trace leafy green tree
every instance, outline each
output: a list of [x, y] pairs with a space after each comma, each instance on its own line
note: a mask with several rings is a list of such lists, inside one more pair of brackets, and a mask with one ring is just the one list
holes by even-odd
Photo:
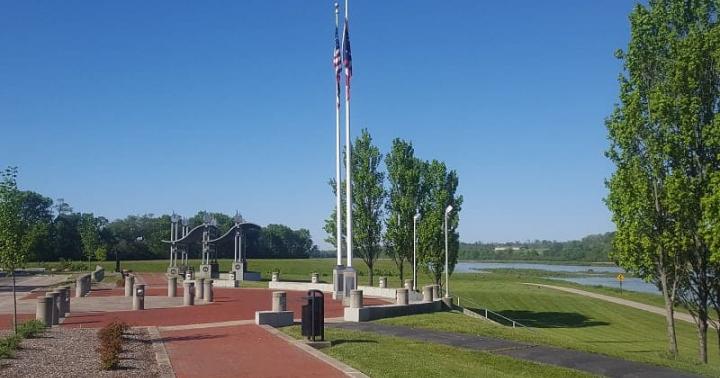
[[456, 263], [459, 246], [459, 236], [457, 230], [463, 197], [456, 194], [459, 181], [457, 173], [453, 170], [448, 171], [445, 163], [435, 160], [425, 164], [422, 171], [421, 188], [423, 195], [421, 203], [421, 212], [423, 216], [418, 226], [419, 242], [419, 248], [418, 252], [420, 264], [424, 270], [428, 271], [436, 284], [440, 285], [445, 268], [445, 251], [444, 224], [445, 210], [449, 204], [453, 207], [453, 211], [449, 214], [448, 225], [448, 257], [449, 275], [453, 271]]
[[624, 73], [620, 79], [620, 103], [606, 122], [611, 143], [607, 155], [618, 168], [607, 183], [610, 192], [606, 200], [617, 227], [613, 257], [621, 266], [659, 285], [665, 301], [669, 353], [678, 354], [672, 306], [678, 299], [691, 311], [698, 328], [701, 361], [707, 362], [706, 337], [711, 284], [708, 243], [703, 235], [709, 229], [703, 222], [702, 200], [711, 193], [710, 178], [718, 166], [718, 136], [716, 118], [718, 98], [718, 38], [716, 2], [708, 0], [657, 0], [636, 7], [630, 16], [631, 36], [627, 51], [618, 53], [624, 64]]
[[414, 150], [412, 143], [397, 138], [392, 141], [391, 151], [385, 158], [389, 183], [388, 198], [386, 204], [387, 218], [385, 222], [386, 228], [384, 239], [387, 254], [392, 258], [398, 269], [401, 283], [404, 279], [404, 261], [412, 261], [413, 253], [413, 218], [420, 207], [421, 195], [421, 182], [422, 162], [414, 156]]
[[56, 217], [53, 223], [53, 231], [51, 236], [53, 239], [54, 259], [64, 258], [70, 260], [81, 260], [83, 257], [82, 243], [79, 231], [80, 215], [76, 213], [61, 214]]
[[84, 256], [90, 261], [97, 259], [97, 254], [100, 247], [102, 246], [100, 236], [100, 227], [107, 221], [103, 221], [103, 218], [97, 218], [91, 213], [83, 213], [80, 217], [79, 230]]
[[[325, 241], [337, 248], [336, 218], [337, 210], [334, 206], [333, 209], [329, 217], [325, 221], [323, 228], [327, 234]], [[341, 183], [341, 219], [344, 220], [346, 212], [346, 185], [344, 179]], [[346, 242], [345, 238], [346, 232], [346, 222], [342, 221], [341, 224], [341, 251], [342, 251]], [[336, 192], [335, 178], [329, 180], [328, 184], [330, 185], [334, 197]], [[345, 256], [342, 252], [340, 256]]]
[[26, 260], [26, 255], [23, 246], [23, 241], [25, 232], [25, 228], [22, 221], [22, 198], [17, 186], [17, 168], [11, 167], [4, 170], [0, 175], [2, 179], [0, 183], [0, 267], [12, 277], [13, 311], [13, 328], [17, 334], [17, 308], [16, 289], [15, 270], [22, 267]]
[[357, 256], [362, 258], [368, 267], [369, 286], [373, 284], [373, 270], [375, 262], [381, 253], [383, 209], [386, 195], [384, 187], [384, 173], [379, 170], [379, 166], [382, 160], [382, 155], [377, 147], [372, 144], [372, 139], [367, 129], [363, 129], [360, 136], [356, 139], [352, 149], [352, 172], [353, 178], [352, 183], [353, 193], [353, 236], [354, 248]]

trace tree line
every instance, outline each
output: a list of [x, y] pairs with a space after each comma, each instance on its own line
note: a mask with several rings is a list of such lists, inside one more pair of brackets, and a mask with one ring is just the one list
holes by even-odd
[[[448, 168], [445, 163], [437, 160], [426, 161], [416, 157], [412, 143], [398, 138], [393, 140], [390, 152], [384, 156], [373, 141], [368, 129], [363, 129], [360, 135], [353, 141], [351, 154], [353, 229], [353, 253], [362, 259], [368, 267], [368, 280], [372, 285], [374, 264], [381, 255], [386, 255], [393, 259], [398, 268], [400, 279], [405, 279], [404, 264], [413, 259], [413, 238], [414, 216], [419, 215], [417, 222], [417, 253], [418, 269], [429, 274], [437, 284], [441, 284], [441, 278], [445, 269], [445, 245], [444, 232], [445, 212], [448, 206], [453, 206], [447, 217], [449, 270], [451, 274], [457, 261], [459, 244], [459, 236], [457, 229], [463, 197], [457, 194], [458, 180], [457, 172]], [[336, 225], [336, 209], [333, 209], [324, 226], [328, 236], [326, 241], [337, 248]], [[345, 247], [346, 228], [345, 217], [346, 202], [344, 180], [341, 186], [342, 206], [341, 248]], [[329, 183], [333, 193], [336, 194], [335, 180], [331, 179]], [[380, 166], [384, 161], [385, 169]]]
[[609, 233], [588, 235], [579, 240], [563, 241], [540, 240], [521, 242], [495, 243], [484, 243], [480, 242], [472, 243], [460, 243], [458, 258], [462, 260], [520, 260], [543, 261], [568, 261], [591, 262], [605, 262], [610, 261], [614, 231]]
[[[720, 329], [716, 320], [720, 313], [720, 120], [717, 116], [720, 104], [720, 26], [718, 22], [718, 2], [713, 0], [651, 0], [646, 5], [638, 4], [630, 14], [631, 37], [626, 49], [618, 51], [616, 55], [623, 63], [623, 71], [619, 78], [619, 102], [606, 121], [610, 145], [606, 155], [617, 168], [607, 182], [609, 193], [606, 200], [617, 229], [613, 244], [612, 258], [622, 267], [657, 284], [665, 302], [669, 354], [676, 357], [679, 352], [675, 333], [674, 306], [680, 305], [686, 308], [695, 320], [698, 336], [700, 361], [707, 364], [707, 332], [709, 323], [713, 322], [720, 338]], [[709, 314], [715, 312], [715, 321]]]
[[[74, 261], [101, 261], [118, 258], [124, 260], [153, 259], [169, 259], [169, 245], [161, 241], [170, 239], [171, 215], [130, 215], [124, 218], [111, 221], [104, 217], [89, 213], [74, 212], [71, 206], [62, 199], [55, 201], [36, 192], [18, 190], [16, 182], [17, 168], [8, 168], [1, 174], [7, 188], [2, 194], [0, 201], [16, 204], [16, 208], [9, 210], [7, 216], [15, 226], [2, 229], [14, 235], [18, 242], [2, 250], [1, 257], [19, 251], [26, 261], [46, 262], [63, 260]], [[293, 230], [281, 224], [270, 224], [255, 232], [247, 232], [244, 237], [245, 249], [248, 258], [307, 258], [317, 250], [308, 229]], [[203, 219], [208, 215], [216, 221], [217, 229], [211, 230], [212, 237], [219, 237], [233, 226], [234, 218], [226, 214], [199, 212], [186, 220], [190, 229], [203, 223]], [[228, 244], [217, 245], [218, 257], [233, 257], [232, 239]], [[197, 243], [189, 247], [190, 258], [200, 257], [201, 244]]]

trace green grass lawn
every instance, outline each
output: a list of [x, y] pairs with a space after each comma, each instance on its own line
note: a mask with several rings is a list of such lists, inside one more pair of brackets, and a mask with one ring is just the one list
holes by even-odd
[[[336, 261], [333, 257], [325, 259], [248, 259], [248, 270], [260, 272], [264, 280], [270, 280], [272, 271], [280, 271], [282, 280], [309, 281], [311, 273], [316, 272], [320, 274], [321, 281], [332, 282], [332, 270]], [[121, 268], [139, 272], [166, 272], [168, 265], [168, 260], [139, 260], [137, 261], [121, 261]], [[389, 276], [389, 285], [393, 287], [401, 286], [395, 263], [388, 259], [379, 259], [375, 266], [374, 284], [378, 284], [378, 276]], [[353, 267], [358, 271], [359, 283], [364, 285], [368, 283], [368, 269], [361, 259], [353, 259]], [[225, 272], [230, 271], [232, 259], [219, 259], [220, 271]], [[102, 266], [107, 270], [115, 270], [115, 261], [102, 262], [87, 264], [93, 268], [97, 264]], [[405, 264], [405, 278], [412, 278], [412, 269], [410, 264]], [[200, 259], [192, 259], [188, 262], [197, 269], [200, 264]], [[430, 283], [429, 277], [425, 277], [424, 282]]]
[[709, 334], [709, 364], [704, 365], [697, 362], [697, 341], [694, 325], [686, 322], [677, 321], [678, 340], [681, 356], [675, 360], [669, 359], [665, 352], [666, 348], [665, 323], [663, 316], [599, 300], [546, 288], [520, 284], [532, 279], [521, 272], [514, 273], [459, 274], [451, 283], [454, 294], [463, 298], [467, 307], [472, 307], [470, 301], [534, 328], [535, 332], [494, 325], [458, 314], [446, 313], [423, 315], [382, 320], [387, 323], [506, 338], [539, 343], [587, 351], [686, 370], [710, 376], [720, 376], [720, 360], [714, 335]]
[[[514, 359], [509, 357], [447, 346], [421, 342], [400, 338], [383, 336], [372, 333], [335, 329], [326, 329], [326, 339], [333, 341], [333, 346], [322, 350], [323, 352], [359, 370], [372, 377], [426, 377], [437, 376], [460, 377], [589, 377], [592, 376], [578, 371]], [[299, 326], [292, 326], [281, 329], [295, 338], [300, 338]]]

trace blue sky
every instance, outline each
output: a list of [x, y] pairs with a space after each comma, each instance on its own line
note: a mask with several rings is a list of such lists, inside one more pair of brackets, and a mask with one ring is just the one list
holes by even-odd
[[[334, 25], [331, 1], [257, 1], [220, 2], [128, 1], [4, 2], [0, 13], [0, 165], [19, 165], [21, 187], [65, 200], [77, 211], [90, 211], [112, 219], [130, 214], [178, 212], [187, 215], [203, 210], [232, 213], [238, 208], [247, 218], [260, 224], [277, 223], [308, 228], [321, 247], [325, 247], [322, 223], [335, 203], [326, 181], [334, 174], [334, 80], [331, 65]], [[603, 155], [607, 142], [603, 121], [617, 100], [617, 76], [621, 68], [612, 51], [628, 44], [628, 17], [633, 1], [584, 1], [449, 2], [409, 1], [351, 1], [350, 10], [354, 67], [352, 115], [353, 137], [366, 127], [384, 152], [395, 136], [413, 141], [419, 158], [439, 158], [458, 171], [464, 203], [460, 228], [462, 241], [502, 241], [536, 239], [572, 239], [614, 229], [602, 200], [612, 167]]]

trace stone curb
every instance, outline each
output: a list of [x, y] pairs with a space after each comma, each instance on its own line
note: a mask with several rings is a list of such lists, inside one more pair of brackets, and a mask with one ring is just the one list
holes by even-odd
[[188, 330], [208, 328], [225, 327], [231, 326], [248, 325], [255, 324], [254, 320], [236, 320], [234, 321], [215, 322], [207, 323], [199, 323], [182, 325], [172, 326], [164, 326], [154, 327], [161, 331], [175, 331]]
[[278, 337], [318, 359], [334, 367], [349, 377], [368, 378], [368, 376], [358, 370], [331, 357], [310, 346], [307, 345], [300, 341], [295, 339], [281, 331], [267, 325], [261, 325], [259, 326], [273, 335]]
[[155, 356], [160, 372], [160, 378], [175, 378], [175, 376], [170, 359], [165, 348], [164, 343], [159, 332], [158, 327], [150, 326], [152, 327], [145, 327], [149, 335], [155, 352]]

